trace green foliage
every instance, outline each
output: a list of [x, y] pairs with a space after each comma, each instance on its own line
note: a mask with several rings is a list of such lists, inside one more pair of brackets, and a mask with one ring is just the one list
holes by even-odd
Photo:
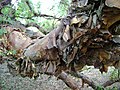
[[3, 28], [1, 28], [0, 31], [0, 36], [2, 36], [2, 35], [7, 33], [7, 31]]
[[[56, 26], [56, 24], [57, 20], [53, 18], [48, 18], [50, 19], [46, 18], [45, 20], [45, 16], [43, 19], [43, 17], [39, 17], [38, 15], [38, 17], [34, 16], [33, 12], [34, 13], [41, 14], [41, 10], [40, 12], [41, 6], [41, 2], [39, 1], [40, 2], [36, 5], [33, 4], [32, 0], [27, 0], [28, 3], [29, 1], [30, 6], [30, 8], [27, 2], [26, 4], [26, 0], [22, 0], [18, 1], [17, 9], [15, 9], [11, 6], [13, 5], [8, 5], [2, 8], [1, 12], [3, 15], [4, 16], [0, 15], [0, 23], [3, 24], [13, 24], [15, 23], [15, 19], [16, 20], [23, 22], [23, 21], [26, 22], [22, 24], [32, 23], [30, 22], [35, 23], [39, 25], [45, 29], [46, 30], [51, 30], [55, 28]], [[48, 10], [48, 13], [42, 13], [45, 14], [57, 17], [59, 18], [60, 17], [64, 17], [66, 15], [67, 11], [68, 8], [70, 3], [69, 0], [65, 0], [63, 1], [61, 0], [59, 3], [59, 0], [58, 0], [53, 4], [51, 4], [51, 7], [53, 8], [48, 8], [51, 10]]]
[[2, 7], [1, 13], [4, 15], [9, 15], [10, 11], [11, 11], [11, 7], [7, 6], [6, 5], [3, 9]]
[[111, 80], [115, 80], [119, 78], [119, 72], [118, 74], [119, 70], [117, 69], [115, 69], [111, 74], [110, 78]]
[[42, 13], [40, 11], [41, 6], [41, 2], [39, 0], [37, 4], [38, 5], [34, 5], [32, 2], [32, 0], [28, 0], [28, 1], [30, 4], [32, 11], [36, 12], [34, 13], [40, 13], [38, 14]]
[[41, 18], [40, 26], [44, 28], [46, 30], [48, 30], [48, 32], [56, 27], [56, 24], [55, 24], [57, 21], [58, 20], [50, 19]]
[[104, 90], [104, 87], [100, 86], [99, 87], [98, 85], [96, 90]]
[[22, 1], [18, 3], [18, 7], [16, 11], [15, 12], [15, 16], [18, 17], [24, 17], [22, 18], [28, 17], [32, 17], [33, 15], [33, 14], [30, 10], [27, 4], [25, 3], [27, 2]]
[[117, 87], [113, 87], [111, 88], [107, 88], [104, 90], [118, 90], [118, 88]]
[[2, 51], [0, 51], [0, 56], [6, 56], [4, 52]]
[[61, 2], [60, 2], [58, 7], [58, 11], [60, 15], [61, 16], [65, 16], [67, 14], [68, 8], [70, 4], [69, 0], [64, 0], [64, 2], [61, 0]]
[[113, 88], [108, 87], [110, 88], [105, 88], [101, 86], [97, 86], [96, 90], [118, 90], [118, 88], [116, 87], [111, 87]]
[[3, 15], [4, 16], [8, 18], [9, 17], [10, 18], [14, 18], [14, 16], [15, 10], [11, 7], [13, 6], [8, 5], [8, 6], [3, 7], [1, 11], [1, 12]]
[[16, 50], [11, 50], [7, 51], [6, 55], [15, 55], [16, 54]]
[[7, 23], [12, 24], [14, 23], [14, 18], [13, 20], [14, 16], [14, 14], [15, 10], [11, 7], [13, 6], [6, 6], [2, 8], [1, 13], [4, 15], [0, 15], [0, 23], [3, 24], [9, 24]]
[[[55, 14], [51, 14], [51, 15], [59, 18], [64, 17], [67, 13], [68, 8], [70, 4], [69, 0], [64, 0], [64, 2], [61, 0], [63, 2], [58, 2], [52, 6], [51, 5], [52, 9], [49, 10]], [[47, 30], [51, 30], [55, 28], [57, 25], [57, 24], [59, 21], [55, 19], [51, 19], [53, 18], [49, 19], [41, 18], [41, 22], [42, 21], [40, 24], [43, 28]]]
[[3, 57], [5, 56], [14, 55], [16, 54], [16, 50], [9, 50], [5, 52], [1, 51], [0, 52], [0, 56], [4, 56]]
[[[28, 4], [26, 4], [25, 0], [22, 0], [22, 1], [18, 3], [18, 7], [16, 11], [15, 12], [16, 19], [22, 21], [22, 23], [24, 19], [25, 23], [25, 24], [33, 22], [31, 23], [35, 23], [39, 25], [45, 29], [46, 30], [51, 30], [55, 28], [56, 26], [56, 24], [55, 24], [57, 20], [56, 20], [53, 18], [48, 18], [50, 19], [43, 17], [45, 18], [41, 17], [37, 16], [39, 17], [37, 17], [32, 14], [34, 13], [41, 14], [40, 10], [41, 6], [41, 2], [40, 2], [36, 5], [33, 4], [31, 0], [28, 0], [29, 3], [31, 7], [31, 9], [28, 5]], [[51, 8], [48, 12], [49, 13], [42, 13], [45, 14], [57, 17], [59, 18], [60, 17], [64, 17], [62, 16], [66, 15], [69, 4], [70, 4], [68, 0], [65, 0], [64, 3], [60, 3], [57, 1], [56, 1], [57, 3], [52, 5], [51, 3], [52, 10]]]

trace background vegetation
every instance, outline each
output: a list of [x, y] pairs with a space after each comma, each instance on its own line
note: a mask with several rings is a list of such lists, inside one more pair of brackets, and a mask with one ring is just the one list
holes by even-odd
[[[30, 23], [32, 23], [36, 24], [40, 26], [46, 30], [51, 30], [55, 28], [57, 23], [59, 22], [61, 18], [62, 18], [67, 14], [67, 10], [70, 4], [69, 0], [59, 1], [61, 0], [55, 0], [54, 4], [51, 2], [48, 3], [52, 6], [51, 7], [47, 7], [47, 6], [43, 8], [42, 8], [43, 10], [41, 10], [42, 5], [40, 4], [43, 3], [39, 1], [37, 4], [34, 4], [34, 0], [33, 1], [31, 0], [19, 0], [15, 2], [14, 1], [13, 5], [8, 5], [3, 8], [2, 7], [1, 13], [2, 11], [3, 16], [0, 16], [0, 23], [4, 24], [8, 23], [11, 24], [15, 24], [14, 21], [19, 21], [23, 24], [26, 25]], [[44, 9], [46, 10], [45, 8], [47, 8], [46, 12], [42, 12], [45, 10]]]

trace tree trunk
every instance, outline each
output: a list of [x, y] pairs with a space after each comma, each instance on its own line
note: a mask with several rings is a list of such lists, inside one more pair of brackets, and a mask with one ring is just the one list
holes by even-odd
[[[98, 1], [94, 0], [90, 1], [91, 0], [84, 0], [82, 3], [82, 0], [72, 0], [72, 3], [67, 16], [61, 20], [61, 24], [55, 29], [49, 33], [44, 37], [40, 39], [35, 40], [35, 41], [31, 40], [31, 39], [26, 42], [23, 43], [25, 46], [21, 48], [17, 48], [16, 46], [11, 44], [12, 42], [17, 43], [13, 40], [17, 37], [14, 37], [12, 41], [9, 37], [8, 40], [13, 47], [14, 48], [19, 51], [20, 50], [24, 51], [20, 54], [21, 59], [20, 57], [16, 62], [17, 72], [23, 76], [36, 77], [40, 72], [45, 73], [52, 73], [56, 76], [60, 76], [58, 77], [63, 80], [68, 86], [74, 90], [78, 90], [79, 89], [78, 85], [70, 79], [69, 78], [68, 79], [66, 74], [61, 71], [68, 72], [75, 72], [82, 69], [85, 65], [93, 65], [97, 68], [99, 68], [101, 72], [107, 72], [108, 65], [109, 66], [115, 66], [116, 68], [120, 68], [119, 62], [120, 54], [120, 49], [119, 47], [120, 43], [118, 39], [120, 37], [116, 37], [118, 30], [114, 30], [119, 26], [114, 26], [115, 23], [120, 21], [120, 8], [118, 7], [109, 7], [109, 0], [107, 0], [107, 2], [103, 0]], [[13, 30], [12, 33], [7, 36], [13, 37], [9, 35], [13, 35]], [[27, 40], [26, 38], [25, 41]]]

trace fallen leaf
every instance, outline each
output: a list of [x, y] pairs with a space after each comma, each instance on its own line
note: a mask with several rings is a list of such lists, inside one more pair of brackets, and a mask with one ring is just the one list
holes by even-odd
[[71, 37], [70, 36], [69, 25], [67, 25], [64, 31], [63, 38], [63, 39], [66, 43]]
[[109, 52], [102, 50], [99, 52], [99, 58], [101, 61], [105, 61], [111, 58], [111, 56]]
[[72, 18], [71, 23], [71, 25], [79, 23], [79, 19], [75, 16], [76, 17]]

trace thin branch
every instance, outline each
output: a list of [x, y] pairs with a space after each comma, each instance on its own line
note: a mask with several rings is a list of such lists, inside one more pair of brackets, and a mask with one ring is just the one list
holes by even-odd
[[111, 85], [115, 83], [116, 82], [120, 82], [120, 78], [119, 78], [115, 80], [110, 80], [106, 82], [103, 84], [101, 85], [104, 87], [110, 86]]
[[34, 20], [33, 17], [26, 17], [17, 15], [14, 17], [18, 18], [27, 19]]
[[[29, 2], [27, 0], [26, 3], [33, 14], [33, 17], [40, 17], [44, 17], [56, 19], [61, 20], [63, 18], [59, 18], [55, 16], [44, 14], [40, 14], [36, 13], [33, 9], [32, 11], [32, 8]], [[31, 17], [27, 17], [28, 19], [33, 18]]]
[[36, 12], [33, 16], [29, 17], [18, 16], [14, 16], [16, 17], [25, 19], [29, 19], [34, 20], [33, 17], [43, 17], [49, 19], [56, 19], [60, 21], [62, 18], [59, 18], [51, 15], [43, 14], [36, 14]]
[[35, 14], [35, 16], [39, 17], [37, 16], [44, 17], [52, 18], [60, 20], [63, 18], [59, 18], [55, 16], [43, 14]]

